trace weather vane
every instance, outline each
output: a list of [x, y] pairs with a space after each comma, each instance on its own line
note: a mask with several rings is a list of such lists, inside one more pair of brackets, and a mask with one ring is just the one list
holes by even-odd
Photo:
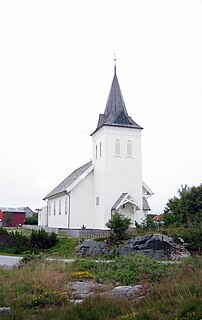
[[116, 75], [116, 54], [114, 52], [114, 71]]

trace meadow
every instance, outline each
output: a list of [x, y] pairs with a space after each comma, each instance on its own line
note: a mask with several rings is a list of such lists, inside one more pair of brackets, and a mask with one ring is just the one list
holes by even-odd
[[[112, 263], [96, 262], [90, 259], [76, 259], [74, 263], [66, 264], [60, 261], [49, 262], [44, 260], [44, 256], [72, 257], [76, 243], [75, 239], [70, 239], [62, 237], [56, 246], [47, 250], [41, 255], [36, 255], [31, 259], [25, 259], [26, 263], [22, 263], [20, 266], [10, 270], [0, 269], [1, 288], [0, 293], [0, 307], [11, 306], [11, 315], [1, 315], [0, 319], [43, 319], [94, 320], [124, 319], [137, 320], [202, 320], [202, 260], [200, 256], [196, 256], [176, 264], [162, 263], [141, 256], [116, 257]], [[82, 304], [75, 305], [69, 302], [68, 282], [76, 280], [83, 281], [87, 279], [99, 283], [105, 283], [109, 285], [124, 285], [143, 284], [147, 289], [144, 297], [140, 300], [135, 295], [125, 298], [102, 296], [96, 294], [85, 299]]]

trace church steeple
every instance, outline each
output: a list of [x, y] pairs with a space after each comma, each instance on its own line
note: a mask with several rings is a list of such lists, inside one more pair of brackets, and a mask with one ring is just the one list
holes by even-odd
[[114, 74], [113, 79], [108, 97], [106, 105], [104, 112], [104, 114], [100, 114], [97, 126], [96, 131], [103, 125], [114, 126], [128, 127], [142, 129], [138, 124], [134, 122], [132, 118], [128, 116], [127, 110], [125, 104], [121, 91], [118, 80], [116, 72], [116, 56], [114, 59]]

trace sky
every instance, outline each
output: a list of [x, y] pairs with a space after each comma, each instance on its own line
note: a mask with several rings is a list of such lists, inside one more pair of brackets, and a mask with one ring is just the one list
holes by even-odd
[[104, 0], [100, 1], [92, 0], [0, 0], [0, 187], [0, 206], [29, 206], [34, 210], [45, 205], [43, 199], [48, 193], [74, 170], [92, 159], [91, 140], [90, 135], [97, 126], [98, 115], [104, 111], [114, 72], [114, 52], [117, 58], [117, 74], [128, 113], [142, 128], [142, 163], [143, 179], [154, 193], [149, 202], [153, 213], [161, 213], [169, 199], [176, 194], [181, 185], [196, 186], [202, 182], [202, 50], [202, 0]]

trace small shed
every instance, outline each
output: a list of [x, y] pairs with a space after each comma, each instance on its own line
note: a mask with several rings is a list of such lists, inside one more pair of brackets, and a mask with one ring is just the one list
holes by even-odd
[[16, 227], [20, 225], [23, 225], [25, 217], [25, 210], [24, 210], [21, 208], [20, 208], [1, 207], [0, 208], [0, 221], [2, 221], [2, 227]]

